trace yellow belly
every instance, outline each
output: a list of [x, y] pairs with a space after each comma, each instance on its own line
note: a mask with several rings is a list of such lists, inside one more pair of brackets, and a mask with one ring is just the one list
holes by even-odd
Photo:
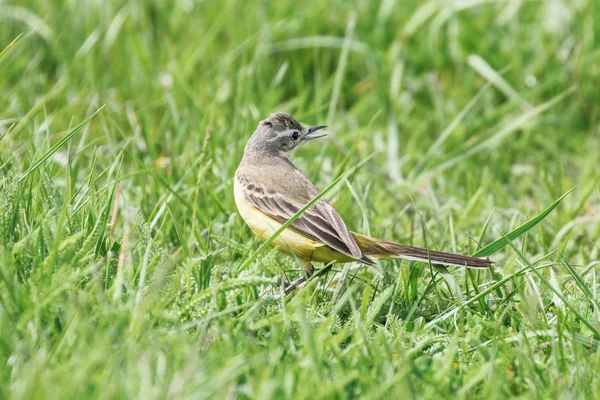
[[[283, 231], [280, 235], [271, 242], [271, 245], [286, 253], [294, 253], [297, 257], [318, 262], [349, 262], [354, 260], [340, 253], [321, 242], [316, 241], [293, 230], [288, 228]], [[234, 179], [234, 192], [236, 205], [241, 216], [245, 222], [260, 240], [264, 241], [271, 237], [281, 226], [282, 224], [262, 212], [258, 209], [248, 203], [245, 199], [237, 179]]]

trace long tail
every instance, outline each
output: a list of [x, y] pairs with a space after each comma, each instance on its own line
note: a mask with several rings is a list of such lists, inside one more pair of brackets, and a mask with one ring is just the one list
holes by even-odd
[[352, 232], [353, 236], [364, 255], [379, 259], [398, 259], [398, 258], [416, 261], [426, 262], [430, 261], [435, 264], [439, 264], [481, 269], [489, 267], [494, 263], [491, 260], [426, 249], [412, 246], [395, 243], [378, 239]]

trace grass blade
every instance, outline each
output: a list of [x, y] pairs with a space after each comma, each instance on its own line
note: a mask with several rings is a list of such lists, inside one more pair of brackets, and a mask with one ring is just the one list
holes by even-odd
[[490, 87], [489, 83], [482, 87], [479, 91], [450, 123], [444, 130], [423, 156], [419, 160], [417, 164], [410, 173], [411, 178], [414, 178], [420, 175], [431, 159], [437, 154], [438, 150], [465, 118], [470, 111], [478, 104], [480, 100]]
[[473, 254], [474, 257], [487, 257], [497, 252], [508, 245], [510, 241], [515, 240], [535, 226], [545, 218], [566, 196], [572, 192], [575, 188], [572, 188], [564, 194], [558, 199], [545, 209], [534, 217], [508, 234], [504, 237], [500, 238]]
[[569, 299], [565, 298], [561, 291], [553, 286], [529, 261], [507, 236], [503, 235], [502, 236], [511, 247], [512, 247], [519, 257], [534, 274], [555, 294], [572, 313], [576, 315], [578, 319], [590, 329], [594, 334], [596, 339], [600, 338], [600, 330], [580, 313], [577, 307], [572, 304]]
[[491, 84], [492, 84], [508, 98], [521, 106], [532, 107], [527, 101], [523, 99], [515, 89], [511, 87], [509, 83], [504, 79], [500, 73], [495, 70], [479, 55], [470, 55], [467, 59], [467, 64]]
[[[468, 306], [474, 303], [493, 291], [498, 288], [503, 286], [511, 280], [515, 278], [524, 274], [528, 269], [528, 267], [525, 267], [503, 278], [471, 298], [460, 305], [454, 306], [450, 310], [439, 316], [435, 318], [426, 324], [427, 328], [433, 326], [439, 322], [447, 319], [451, 317], [456, 314], [459, 310]], [[537, 268], [543, 268], [542, 266]]]
[[23, 181], [32, 173], [38, 168], [61, 147], [75, 135], [93, 118], [106, 106], [103, 105], [73, 129], [69, 133], [53, 146], [37, 161], [27, 170], [19, 180], [19, 183]]
[[22, 33], [21, 33], [4, 49], [0, 52], [0, 60], [4, 59], [3, 58], [12, 47], [22, 38], [24, 34]]
[[560, 255], [560, 260], [564, 267], [568, 270], [569, 274], [573, 277], [577, 285], [580, 289], [593, 305], [596, 312], [600, 312], [600, 306], [592, 293], [585, 283], [582, 278], [566, 259], [562, 253]]
[[515, 133], [525, 125], [535, 121], [540, 115], [548, 110], [571, 94], [575, 92], [577, 87], [573, 86], [557, 95], [543, 104], [527, 110], [516, 117], [510, 120], [498, 129], [498, 131], [491, 136], [482, 140], [476, 144], [462, 150], [455, 156], [441, 163], [430, 170], [427, 174], [436, 174], [449, 168], [480, 152], [498, 147], [503, 140], [510, 135]]

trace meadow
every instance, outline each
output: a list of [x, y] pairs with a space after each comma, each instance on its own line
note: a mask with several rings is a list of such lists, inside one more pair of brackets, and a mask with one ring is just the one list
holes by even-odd
[[[585, 398], [600, 392], [600, 215], [600, 4], [594, 0], [425, 0], [318, 0], [292, 3], [266, 0], [84, 1], [9, 0], [0, 3], [0, 398], [170, 398]], [[284, 297], [280, 278], [296, 279], [303, 271], [294, 259], [261, 246], [237, 214], [232, 191], [233, 176], [245, 144], [258, 122], [274, 111], [289, 111], [305, 124], [329, 126], [330, 138], [303, 146], [292, 159], [326, 195], [352, 230], [399, 242], [460, 253], [490, 256], [496, 266], [479, 271], [402, 261], [379, 262], [375, 268], [357, 264], [323, 266], [304, 288]]]

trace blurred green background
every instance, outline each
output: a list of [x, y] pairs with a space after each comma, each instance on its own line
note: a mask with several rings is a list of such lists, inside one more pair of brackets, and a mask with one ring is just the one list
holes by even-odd
[[[256, 397], [369, 398], [402, 394], [411, 397], [580, 397], [599, 388], [600, 308], [598, 304], [600, 104], [600, 5], [594, 0], [316, 1], [46, 1], [0, 1], [0, 80], [0, 398], [153, 398]], [[572, 188], [577, 187], [544, 221], [493, 257], [497, 267], [488, 272], [440, 271], [422, 263], [386, 262], [373, 269], [357, 265], [338, 266], [285, 301], [280, 295], [277, 276], [297, 277], [302, 272], [291, 258], [265, 250], [249, 265], [243, 264], [260, 245], [236, 213], [231, 182], [246, 141], [258, 123], [272, 111], [289, 111], [305, 124], [328, 124], [331, 139], [298, 150], [293, 160], [322, 190], [343, 172], [351, 171], [330, 199], [351, 229], [400, 242], [470, 254], [515, 229]], [[104, 105], [88, 124], [73, 129]]]

